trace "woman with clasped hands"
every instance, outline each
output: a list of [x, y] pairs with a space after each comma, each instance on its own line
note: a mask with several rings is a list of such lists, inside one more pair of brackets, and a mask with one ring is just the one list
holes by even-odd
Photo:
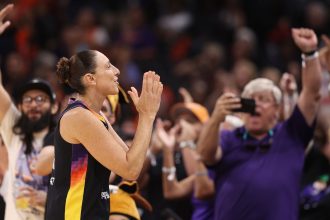
[[57, 74], [60, 81], [66, 83], [80, 94], [78, 98], [69, 105], [60, 116], [57, 128], [54, 135], [55, 155], [54, 169], [50, 184], [47, 204], [46, 219], [50, 220], [102, 219], [107, 220], [109, 216], [109, 192], [108, 183], [110, 170], [128, 180], [134, 180], [138, 177], [145, 159], [151, 136], [154, 119], [159, 108], [163, 86], [158, 75], [154, 71], [149, 71], [144, 74], [141, 95], [133, 86], [128, 93], [132, 99], [139, 115], [136, 133], [132, 144], [129, 148], [116, 133], [104, 116], [100, 113], [103, 102], [107, 95], [118, 94], [118, 83], [119, 71], [104, 54], [93, 50], [78, 52], [69, 59], [61, 58], [57, 66]]

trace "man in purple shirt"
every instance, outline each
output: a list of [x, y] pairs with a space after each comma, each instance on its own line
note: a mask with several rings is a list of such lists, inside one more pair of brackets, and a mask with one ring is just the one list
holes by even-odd
[[245, 126], [232, 131], [224, 131], [219, 135], [219, 126], [232, 111], [241, 107], [240, 99], [233, 94], [225, 93], [218, 99], [211, 117], [202, 130], [198, 143], [198, 150], [206, 164], [216, 168], [216, 194], [214, 214], [214, 220], [298, 220], [299, 186], [304, 160], [304, 150], [312, 136], [314, 121], [320, 97], [319, 93], [321, 82], [321, 69], [317, 49], [317, 38], [314, 32], [309, 29], [301, 28], [292, 30], [292, 36], [295, 43], [302, 52], [303, 63], [302, 74], [302, 83], [303, 87], [296, 106], [290, 118], [282, 123], [278, 123], [281, 99], [281, 91], [269, 80], [260, 78], [252, 81], [245, 86], [242, 97], [255, 99], [256, 103], [256, 115], [243, 114]]

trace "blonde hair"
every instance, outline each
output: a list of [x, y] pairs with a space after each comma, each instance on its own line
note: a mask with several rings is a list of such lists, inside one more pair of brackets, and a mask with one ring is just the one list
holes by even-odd
[[242, 97], [247, 98], [251, 98], [253, 93], [260, 92], [270, 91], [272, 93], [275, 100], [276, 104], [280, 104], [281, 103], [282, 95], [281, 91], [274, 83], [274, 82], [266, 78], [258, 78], [251, 81], [245, 86], [243, 91], [242, 93]]

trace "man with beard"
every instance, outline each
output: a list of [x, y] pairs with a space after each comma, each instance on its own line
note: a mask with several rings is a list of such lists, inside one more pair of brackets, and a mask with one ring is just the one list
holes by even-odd
[[[17, 98], [17, 108], [13, 103], [9, 95], [1, 83], [0, 86], [0, 133], [7, 148], [9, 161], [8, 169], [5, 174], [1, 191], [6, 202], [5, 219], [10, 220], [28, 219], [39, 220], [44, 219], [44, 213], [46, 197], [47, 184], [47, 180], [40, 176], [35, 174], [34, 164], [41, 149], [45, 145], [44, 141], [46, 136], [51, 133], [54, 126], [53, 117], [57, 111], [58, 107], [55, 101], [55, 93], [47, 82], [39, 79], [34, 79], [25, 84], [18, 92]], [[53, 144], [48, 142], [46, 145]]]

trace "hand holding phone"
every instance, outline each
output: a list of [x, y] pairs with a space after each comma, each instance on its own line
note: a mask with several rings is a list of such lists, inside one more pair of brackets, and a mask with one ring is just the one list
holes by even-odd
[[256, 106], [255, 100], [253, 99], [244, 98], [240, 98], [241, 106], [241, 108], [231, 110], [234, 112], [241, 112], [248, 113], [252, 115], [255, 115], [256, 114], [255, 110]]

